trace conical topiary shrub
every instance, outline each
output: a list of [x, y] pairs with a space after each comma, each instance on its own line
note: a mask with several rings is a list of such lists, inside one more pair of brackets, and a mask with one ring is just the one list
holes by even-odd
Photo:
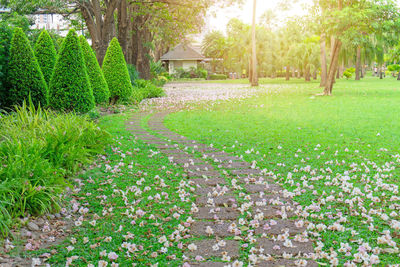
[[39, 103], [43, 106], [47, 106], [48, 100], [48, 88], [36, 58], [27, 38], [21, 28], [16, 28], [11, 41], [9, 65], [8, 66], [8, 80], [9, 88], [8, 100], [10, 105], [15, 105], [22, 104], [23, 100], [28, 100], [29, 96], [30, 96], [34, 105], [39, 105]]
[[0, 109], [7, 108], [9, 105], [8, 100], [8, 96], [7, 75], [8, 65], [10, 45], [13, 31], [6, 21], [0, 21]]
[[83, 113], [87, 112], [94, 108], [95, 104], [93, 94], [90, 83], [89, 78], [87, 74], [82, 51], [76, 32], [71, 29], [62, 44], [56, 63], [50, 83], [49, 90], [49, 103], [51, 107], [57, 110], [72, 111]]
[[82, 49], [87, 71], [90, 81], [96, 103], [104, 103], [109, 101], [110, 94], [107, 83], [104, 78], [103, 73], [101, 69], [94, 53], [92, 49], [84, 36], [80, 36], [79, 38]]
[[56, 50], [53, 41], [51, 37], [45, 29], [40, 34], [35, 44], [34, 48], [36, 57], [42, 72], [47, 85], [49, 84], [56, 61]]
[[131, 100], [133, 92], [133, 88], [130, 81], [130, 77], [122, 50], [118, 41], [116, 38], [113, 38], [107, 50], [103, 63], [102, 67], [104, 76], [109, 88], [111, 97], [111, 104], [115, 103], [119, 101], [125, 102]]

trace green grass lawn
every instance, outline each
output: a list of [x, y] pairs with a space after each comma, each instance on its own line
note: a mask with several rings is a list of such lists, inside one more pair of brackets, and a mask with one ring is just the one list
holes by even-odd
[[322, 252], [326, 264], [334, 264], [336, 257], [341, 265], [349, 261], [357, 263], [377, 263], [379, 256], [380, 265], [394, 264], [399, 263], [400, 223], [400, 200], [398, 191], [400, 170], [400, 82], [390, 77], [383, 80], [369, 77], [361, 81], [347, 80], [340, 80], [335, 84], [332, 97], [315, 96], [322, 91], [317, 81], [307, 83], [301, 80], [293, 80], [286, 84], [283, 79], [261, 80], [262, 87], [260, 91], [268, 91], [259, 96], [244, 100], [234, 100], [213, 105], [202, 106], [190, 111], [182, 111], [168, 116], [166, 120], [167, 127], [184, 135], [194, 139], [242, 156], [248, 161], [255, 161], [257, 165], [295, 195], [294, 199], [302, 205], [305, 218], [312, 223], [309, 227], [309, 236], [323, 245]]

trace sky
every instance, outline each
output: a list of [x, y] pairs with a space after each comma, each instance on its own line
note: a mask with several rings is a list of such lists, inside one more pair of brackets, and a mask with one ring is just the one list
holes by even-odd
[[[227, 24], [231, 18], [238, 18], [245, 22], [250, 24], [252, 20], [253, 4], [253, 0], [244, 0], [244, 4], [240, 7], [236, 5], [236, 6], [229, 7], [222, 9], [214, 9], [210, 11], [216, 15], [214, 16], [211, 14], [208, 19], [208, 28], [211, 30], [219, 30], [224, 32]], [[270, 9], [275, 10], [278, 14], [283, 12], [277, 10], [277, 5], [281, 0], [257, 0], [257, 17], [260, 17], [266, 10]], [[291, 16], [297, 14], [305, 14], [306, 12], [303, 7], [304, 4], [311, 4], [313, 0], [298, 0], [296, 4], [293, 4], [292, 8], [287, 12], [286, 11], [285, 16]], [[289, 0], [290, 3], [294, 1]]]

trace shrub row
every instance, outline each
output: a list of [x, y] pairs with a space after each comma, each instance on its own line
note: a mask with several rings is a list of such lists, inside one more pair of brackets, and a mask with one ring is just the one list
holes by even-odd
[[28, 214], [37, 215], [55, 210], [59, 208], [60, 195], [66, 184], [64, 177], [79, 170], [83, 165], [89, 163], [95, 155], [103, 152], [106, 145], [110, 139], [109, 134], [98, 128], [96, 124], [90, 121], [86, 117], [78, 116], [72, 113], [66, 114], [59, 114], [39, 108], [35, 108], [33, 104], [27, 107], [24, 102], [21, 107], [17, 107], [15, 112], [0, 118], [0, 230], [3, 235], [8, 233], [8, 227], [14, 218]]
[[182, 68], [177, 68], [175, 71], [174, 77], [179, 79], [186, 78], [201, 78], [206, 79], [208, 74], [207, 70], [204, 69], [200, 67], [198, 68], [192, 67], [188, 70], [186, 70]]
[[[104, 103], [110, 101], [111, 103], [137, 101], [138, 97], [133, 88], [122, 50], [116, 38], [111, 41], [101, 68], [92, 49], [84, 37], [78, 37], [75, 31], [71, 30], [61, 44], [57, 55], [53, 40], [47, 32], [43, 31], [38, 38], [33, 51], [25, 34], [20, 28], [16, 28], [10, 42], [9, 54], [7, 44], [0, 51], [0, 91], [1, 107], [10, 107], [20, 104], [30, 97], [36, 106], [50, 107], [56, 110], [67, 111], [75, 111], [81, 113], [86, 113], [93, 109], [96, 103]], [[1, 30], [2, 38], [1, 42], [7, 43], [8, 32]], [[4, 83], [4, 76], [8, 77]], [[8, 53], [10, 58], [7, 58]]]
[[210, 75], [209, 78], [211, 80], [225, 80], [227, 79], [227, 75], [223, 74], [212, 74], [214, 75]]

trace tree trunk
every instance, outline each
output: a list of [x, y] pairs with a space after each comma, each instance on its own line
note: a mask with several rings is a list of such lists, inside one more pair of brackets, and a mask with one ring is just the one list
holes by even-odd
[[256, 47], [256, 2], [258, 1], [254, 0], [253, 3], [253, 9], [252, 28], [252, 73], [251, 86], [258, 86], [258, 79], [257, 66]]
[[364, 64], [365, 66], [364, 62], [362, 62], [360, 72], [361, 72], [361, 76], [360, 74], [361, 78], [364, 78], [365, 73], [365, 69]]
[[315, 80], [317, 79], [317, 70], [314, 70], [314, 71], [312, 76], [314, 81]]
[[355, 80], [360, 80], [361, 63], [361, 47], [359, 46], [357, 47], [356, 60], [356, 65], [355, 76]]
[[304, 67], [305, 71], [304, 75], [305, 77], [305, 81], [311, 81], [310, 76], [310, 68], [308, 64], [306, 67], [305, 65], [305, 69]]
[[110, 0], [106, 6], [104, 11], [102, 11], [103, 7], [101, 5], [99, 0], [92, 0], [90, 1], [79, 1], [78, 5], [82, 14], [83, 19], [84, 19], [92, 40], [92, 46], [96, 53], [97, 60], [101, 66], [103, 60], [109, 43], [115, 33], [114, 13], [122, 0]]
[[131, 26], [130, 19], [131, 17], [128, 8], [127, 0], [121, 0], [121, 1], [118, 7], [118, 40], [120, 44], [125, 57], [125, 60], [128, 61], [129, 57], [128, 49], [129, 43], [131, 39], [129, 35], [131, 30], [130, 29], [130, 24]]
[[379, 70], [379, 78], [382, 79], [383, 79], [382, 65], [381, 67], [380, 65]]
[[340, 40], [336, 39], [335, 38], [334, 44], [332, 50], [331, 61], [329, 68], [326, 82], [324, 90], [324, 95], [331, 95], [336, 72], [337, 72], [339, 55], [341, 47], [342, 44]]
[[400, 70], [397, 77], [397, 80], [400, 80]]
[[342, 68], [338, 67], [337, 70], [336, 75], [336, 79], [340, 79], [340, 69]]
[[326, 38], [325, 33], [322, 33], [321, 35], [320, 44], [320, 48], [321, 66], [321, 78], [320, 87], [324, 87], [326, 82], [327, 76], [327, 71], [326, 52]]
[[290, 80], [290, 66], [286, 66], [286, 79], [285, 77], [286, 81], [288, 81]]

